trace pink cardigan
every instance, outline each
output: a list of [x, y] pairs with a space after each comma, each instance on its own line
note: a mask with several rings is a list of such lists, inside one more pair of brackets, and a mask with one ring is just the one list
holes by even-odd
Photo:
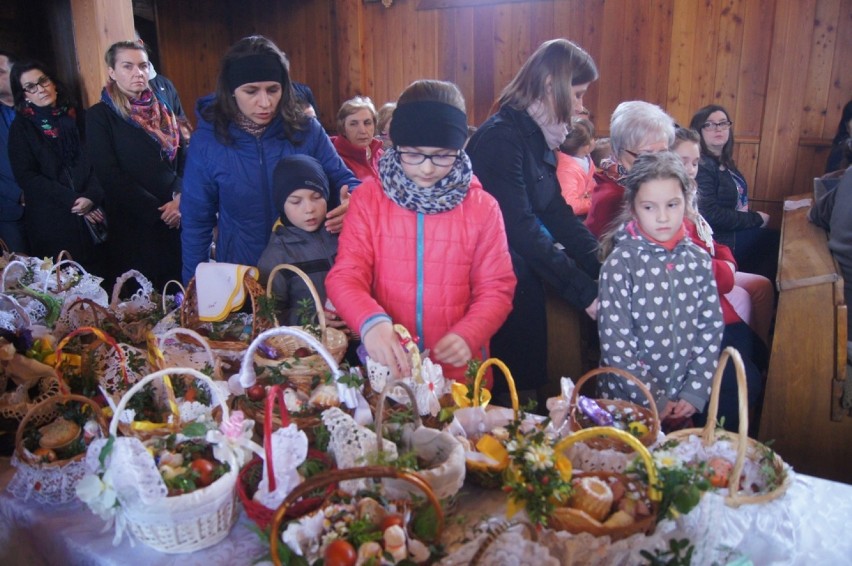
[[595, 185], [594, 177], [595, 166], [590, 157], [586, 156], [589, 166], [588, 172], [584, 171], [582, 166], [574, 157], [557, 150], [557, 165], [556, 174], [561, 188], [561, 192], [565, 200], [573, 208], [575, 215], [586, 215], [591, 205], [591, 195]]

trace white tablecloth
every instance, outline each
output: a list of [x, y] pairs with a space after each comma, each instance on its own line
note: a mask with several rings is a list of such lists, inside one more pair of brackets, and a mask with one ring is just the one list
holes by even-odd
[[[157, 552], [141, 544], [132, 545], [126, 538], [117, 546], [112, 546], [112, 532], [100, 532], [102, 522], [80, 503], [58, 506], [42, 506], [16, 499], [4, 490], [14, 471], [4, 458], [0, 463], [0, 486], [4, 487], [0, 500], [0, 563], [5, 566], [76, 565], [179, 565], [230, 566], [249, 565], [265, 553], [258, 537], [250, 528], [251, 523], [243, 513], [227, 539], [208, 549], [185, 555], [169, 555]], [[762, 507], [748, 506], [743, 512], [734, 512], [735, 521], [728, 520], [722, 541], [744, 552], [755, 565], [852, 564], [852, 486], [798, 474], [784, 497]], [[456, 539], [482, 519], [502, 512], [502, 497], [476, 490], [462, 493], [446, 532], [447, 537]]]

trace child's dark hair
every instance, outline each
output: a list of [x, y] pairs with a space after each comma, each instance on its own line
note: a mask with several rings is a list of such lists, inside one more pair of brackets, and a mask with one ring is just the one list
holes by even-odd
[[465, 100], [459, 88], [452, 82], [428, 79], [421, 79], [410, 84], [403, 92], [400, 96], [397, 102], [397, 107], [412, 102], [422, 102], [427, 101], [444, 103], [455, 107], [464, 112], [466, 112]]
[[680, 184], [684, 197], [685, 206], [689, 203], [691, 181], [681, 160], [676, 154], [670, 151], [642, 154], [636, 159], [627, 175], [621, 181], [624, 188], [621, 213], [611, 226], [610, 230], [601, 238], [601, 259], [609, 255], [614, 247], [614, 240], [621, 227], [632, 219], [636, 197], [643, 184], [655, 180], [675, 179]]
[[595, 134], [594, 130], [594, 126], [589, 119], [579, 116], [574, 116], [571, 121], [571, 128], [565, 140], [560, 146], [560, 150], [565, 153], [572, 156], [576, 156], [578, 151], [583, 147], [591, 143], [594, 139]]

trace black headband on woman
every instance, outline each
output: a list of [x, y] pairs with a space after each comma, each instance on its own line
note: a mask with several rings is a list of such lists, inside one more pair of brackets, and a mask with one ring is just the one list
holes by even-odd
[[262, 53], [250, 55], [229, 61], [226, 65], [224, 71], [226, 83], [231, 93], [243, 84], [258, 82], [277, 82], [283, 85], [285, 81], [284, 70], [280, 58], [272, 53]]
[[462, 149], [467, 139], [467, 120], [465, 112], [456, 107], [446, 103], [434, 101], [414, 101], [397, 106], [393, 114], [390, 129], [390, 136], [394, 145], [412, 147], [428, 147], [454, 149]]

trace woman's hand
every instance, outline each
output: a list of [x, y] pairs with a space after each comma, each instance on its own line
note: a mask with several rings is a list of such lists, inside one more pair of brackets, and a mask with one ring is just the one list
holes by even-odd
[[685, 419], [693, 416], [698, 411], [695, 407], [687, 401], [681, 399], [673, 403], [671, 401], [672, 409], [669, 416], [673, 419]]
[[180, 227], [181, 215], [179, 208], [180, 204], [180, 194], [176, 194], [173, 199], [157, 209], [161, 212], [161, 220], [169, 226], [169, 228], [176, 229]]
[[325, 226], [328, 231], [333, 234], [339, 233], [342, 230], [343, 220], [348, 209], [350, 196], [349, 193], [348, 185], [341, 187], [340, 196], [341, 204], [337, 207], [327, 213]]
[[363, 337], [362, 341], [370, 358], [374, 361], [390, 368], [392, 378], [397, 379], [403, 376], [410, 376], [412, 372], [408, 357], [399, 341], [399, 339], [390, 322], [381, 322], [372, 327]]
[[91, 223], [96, 224], [102, 223], [105, 219], [103, 212], [99, 209], [94, 209], [83, 216]]
[[457, 367], [465, 366], [472, 357], [471, 351], [465, 340], [457, 334], [453, 333], [449, 333], [440, 339], [432, 350], [435, 360], [439, 362]]
[[758, 213], [761, 217], [763, 221], [761, 227], [765, 227], [768, 225], [770, 218], [769, 214], [766, 213], [761, 211], [758, 211]]
[[72, 207], [71, 212], [78, 215], [82, 216], [88, 213], [92, 208], [94, 204], [91, 200], [85, 197], [78, 197], [75, 201]]
[[597, 320], [597, 316], [599, 303], [597, 296], [589, 306], [585, 308], [585, 311], [592, 320]]

